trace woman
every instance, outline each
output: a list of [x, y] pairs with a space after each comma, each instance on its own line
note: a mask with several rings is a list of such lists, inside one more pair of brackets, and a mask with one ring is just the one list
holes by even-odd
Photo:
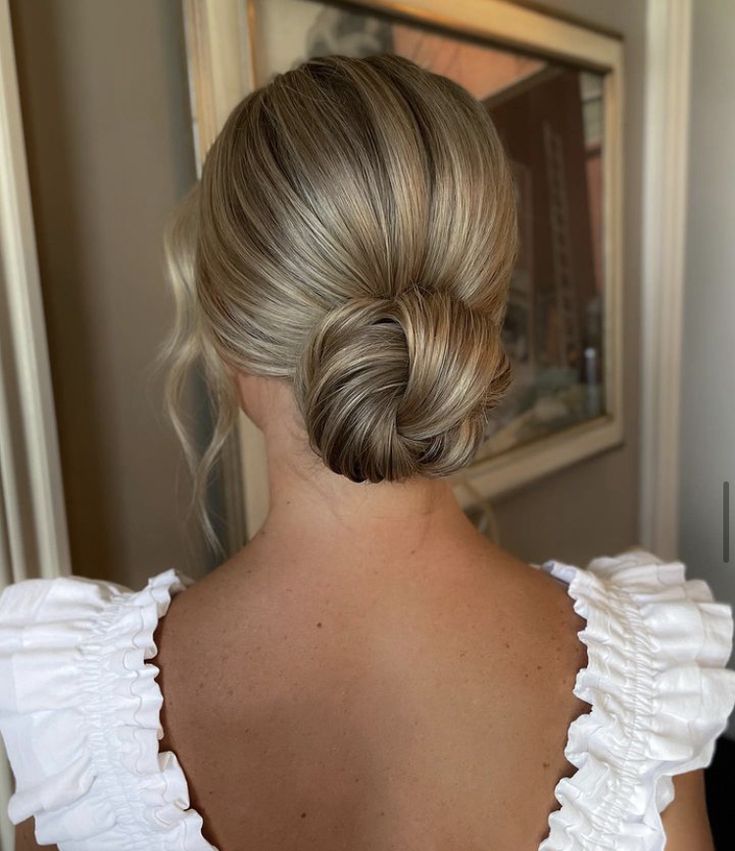
[[251, 543], [196, 584], [173, 568], [155, 576], [142, 591], [80, 578], [27, 581], [6, 589], [0, 599], [0, 725], [18, 786], [9, 806], [21, 850], [54, 844], [62, 851], [204, 851], [337, 851], [479, 851], [712, 849], [701, 776], [735, 701], [735, 674], [725, 668], [732, 646], [732, 609], [714, 600], [705, 582], [685, 579], [683, 566], [637, 551], [596, 559], [585, 569], [555, 561], [530, 566], [486, 540], [460, 510], [446, 477], [472, 461], [492, 409], [511, 381], [500, 333], [517, 242], [513, 187], [506, 158], [487, 112], [457, 85], [394, 55], [357, 59], [335, 56], [310, 60], [250, 95], [236, 107], [207, 157], [201, 180], [183, 204], [166, 243], [179, 302], [170, 391], [173, 401], [187, 366], [201, 358], [220, 409], [213, 442], [197, 471], [199, 493], [239, 404], [265, 435], [271, 498], [268, 518]]

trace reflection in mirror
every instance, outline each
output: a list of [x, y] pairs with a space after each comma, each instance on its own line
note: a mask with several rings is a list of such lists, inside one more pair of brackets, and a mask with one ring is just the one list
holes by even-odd
[[251, 43], [258, 86], [309, 57], [334, 53], [357, 56], [393, 51], [456, 81], [487, 106], [512, 161], [518, 197], [521, 249], [512, 280], [503, 340], [513, 365], [514, 381], [511, 390], [491, 418], [485, 443], [477, 454], [478, 462], [605, 414], [604, 359], [603, 168], [603, 75], [395, 18], [310, 0], [258, 0], [252, 3], [254, 30]]

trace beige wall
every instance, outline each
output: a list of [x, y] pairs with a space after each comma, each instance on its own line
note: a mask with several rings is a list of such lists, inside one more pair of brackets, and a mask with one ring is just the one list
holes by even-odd
[[162, 272], [160, 236], [165, 214], [195, 177], [180, 3], [176, 0], [14, 0], [11, 5], [58, 421], [74, 572], [140, 586], [149, 575], [174, 565], [196, 575], [208, 566], [199, 537], [184, 521], [187, 476], [175, 439], [162, 414], [161, 377], [150, 374], [150, 363], [171, 319], [172, 309]]
[[[164, 215], [194, 177], [180, 3], [176, 0], [12, 0], [12, 8], [29, 153], [74, 563], [76, 572], [137, 585], [152, 573], [174, 564], [197, 576], [210, 564], [192, 524], [183, 524], [183, 503], [188, 493], [180, 453], [160, 411], [160, 379], [150, 377], [147, 370], [170, 318], [171, 307], [160, 272], [159, 238]], [[594, 555], [621, 550], [637, 541], [638, 481], [638, 393], [642, 114], [642, 75], [645, 3], [635, 0], [555, 0], [542, 5], [588, 18], [624, 34], [626, 70], [625, 174], [625, 364], [626, 444], [540, 481], [496, 505], [503, 544], [529, 560], [554, 557], [582, 563]]]
[[[733, 45], [735, 41], [735, 6], [727, 0], [715, 0], [694, 5], [689, 150], [689, 168], [682, 366], [679, 545], [682, 558], [694, 574], [709, 581], [717, 597], [735, 605], [735, 527], [732, 520], [735, 511], [735, 336], [732, 325], [735, 318], [735, 243], [732, 236], [735, 226], [735, 82], [733, 71]], [[722, 489], [724, 480], [730, 482], [730, 554], [728, 563], [724, 562]]]

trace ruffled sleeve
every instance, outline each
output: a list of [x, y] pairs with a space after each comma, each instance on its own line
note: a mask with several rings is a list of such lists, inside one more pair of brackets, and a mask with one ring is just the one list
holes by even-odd
[[706, 581], [686, 578], [682, 561], [666, 562], [640, 549], [616, 556], [595, 558], [585, 570], [553, 559], [541, 567], [566, 584], [576, 612], [586, 623], [579, 636], [587, 649], [587, 666], [579, 671], [573, 693], [591, 706], [590, 711], [578, 717], [569, 728], [565, 757], [577, 770], [559, 782], [554, 793], [561, 807], [549, 816], [550, 832], [538, 851], [585, 851], [609, 847], [621, 851], [663, 851], [666, 839], [660, 814], [674, 798], [673, 776], [710, 765], [717, 737], [724, 731], [735, 702], [735, 672], [726, 668], [732, 649], [733, 633], [732, 606], [715, 601]]
[[135, 592], [113, 583], [76, 577], [27, 580], [7, 587], [0, 597], [0, 730], [17, 784], [8, 806], [10, 821], [16, 824], [33, 815], [38, 844], [57, 844], [61, 851], [217, 851], [202, 837], [202, 818], [189, 805], [188, 783], [174, 754], [157, 750], [163, 731], [159, 720], [163, 697], [155, 679], [159, 669], [148, 661], [158, 652], [152, 636], [172, 597], [193, 581], [172, 569], [153, 577], [142, 591]]

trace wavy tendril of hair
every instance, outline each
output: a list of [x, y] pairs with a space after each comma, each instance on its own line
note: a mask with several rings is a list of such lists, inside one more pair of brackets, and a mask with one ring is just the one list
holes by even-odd
[[[207, 507], [207, 489], [222, 448], [235, 424], [239, 409], [234, 384], [203, 322], [196, 293], [196, 254], [198, 231], [199, 184], [196, 183], [174, 209], [165, 226], [163, 237], [164, 262], [174, 302], [174, 320], [171, 331], [159, 349], [156, 360], [156, 368], [165, 370], [164, 395], [165, 407], [183, 450], [186, 463], [192, 478], [192, 489], [188, 512], [197, 516], [208, 544], [220, 557], [226, 553], [216, 532]], [[191, 420], [191, 400], [185, 397], [194, 368], [202, 370], [213, 416], [212, 433], [203, 452], [199, 450], [195, 434], [197, 430]]]

